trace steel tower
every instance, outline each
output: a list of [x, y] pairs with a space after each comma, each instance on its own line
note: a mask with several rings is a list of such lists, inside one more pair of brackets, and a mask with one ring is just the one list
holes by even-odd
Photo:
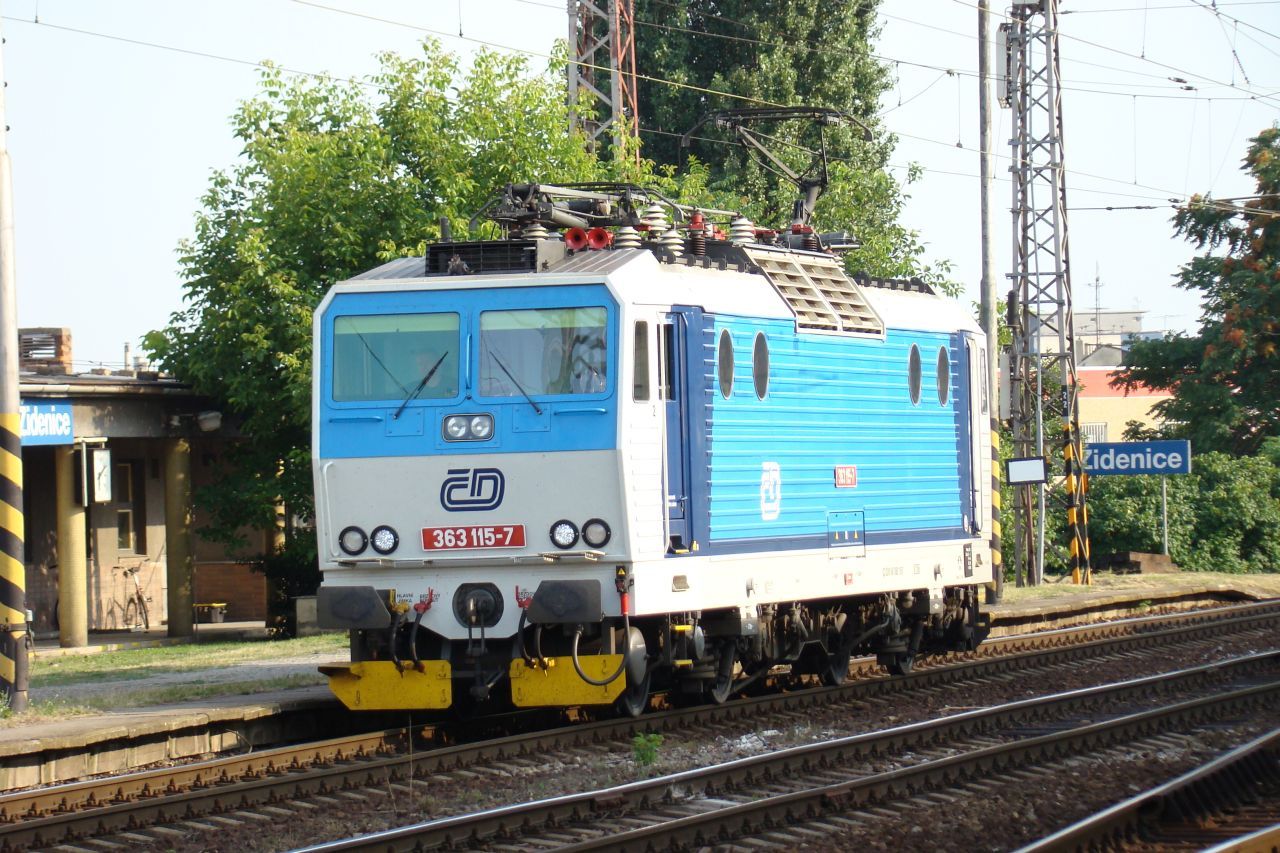
[[1016, 486], [1015, 561], [1018, 582], [1040, 583], [1044, 571], [1046, 502], [1065, 503], [1069, 560], [1076, 583], [1090, 581], [1083, 459], [1079, 423], [1067, 229], [1059, 53], [1057, 0], [1013, 2], [1007, 23], [1000, 27], [1007, 63], [1001, 94], [1002, 104], [1012, 109], [1012, 231], [1013, 257], [1008, 312], [1013, 339], [1009, 362], [1014, 456], [1047, 458], [1050, 478], [1046, 484]]
[[634, 30], [634, 0], [603, 0], [603, 6], [589, 0], [568, 0], [570, 63], [568, 67], [568, 97], [571, 129], [581, 128], [592, 146], [597, 146], [601, 137], [610, 132], [615, 151], [623, 151], [625, 142], [638, 136], [638, 120]]

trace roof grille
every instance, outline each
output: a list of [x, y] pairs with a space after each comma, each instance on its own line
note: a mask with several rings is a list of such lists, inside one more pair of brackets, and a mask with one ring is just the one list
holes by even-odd
[[837, 259], [816, 255], [785, 254], [762, 249], [746, 248], [748, 256], [758, 266], [795, 313], [798, 327], [826, 331], [880, 335], [884, 333], [884, 324], [866, 299], [860, 287], [847, 277]]
[[456, 256], [465, 266], [466, 272], [474, 274], [498, 271], [535, 271], [537, 264], [537, 251], [533, 240], [514, 239], [485, 241], [436, 243], [428, 245], [426, 259], [426, 275], [450, 274], [450, 263]]

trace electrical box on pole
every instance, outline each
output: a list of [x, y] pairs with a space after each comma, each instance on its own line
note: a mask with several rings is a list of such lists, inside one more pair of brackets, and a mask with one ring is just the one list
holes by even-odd
[[1018, 583], [1038, 584], [1043, 578], [1046, 546], [1046, 511], [1062, 511], [1065, 515], [1068, 559], [1076, 582], [1090, 583], [1086, 498], [1087, 479], [1083, 471], [1067, 231], [1057, 0], [1012, 3], [1008, 22], [1000, 28], [1008, 62], [1006, 98], [1013, 115], [1012, 152], [1012, 266], [1008, 316], [1012, 332], [1009, 372], [1014, 457], [1042, 457], [1051, 463], [1046, 483], [1026, 483], [1016, 488], [1015, 559]]
[[571, 53], [568, 69], [568, 99], [571, 129], [582, 129], [593, 148], [599, 145], [601, 137], [608, 135], [616, 152], [625, 151], [625, 143], [638, 136], [638, 119], [633, 0], [603, 0], [599, 3], [588, 0], [567, 0], [569, 29], [568, 42]]

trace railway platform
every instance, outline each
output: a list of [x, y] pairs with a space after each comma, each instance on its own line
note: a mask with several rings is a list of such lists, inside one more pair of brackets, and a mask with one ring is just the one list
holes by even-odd
[[[342, 734], [361, 724], [377, 726], [368, 716], [348, 714], [323, 684], [247, 695], [222, 696], [190, 702], [120, 710], [68, 719], [25, 723], [19, 718], [0, 721], [0, 790], [59, 782], [95, 774], [112, 773], [209, 754], [228, 753], [300, 738]], [[1280, 598], [1280, 575], [1200, 577], [1190, 574], [1100, 577], [1096, 585], [1088, 587], [1049, 583], [1035, 588], [1006, 587], [1004, 603], [983, 606], [993, 617], [992, 637], [1243, 601]], [[94, 635], [92, 651], [169, 644], [161, 629], [140, 636]], [[200, 640], [246, 638], [262, 630], [261, 622], [201, 626]], [[86, 649], [59, 650], [48, 641], [37, 642], [36, 660], [86, 653]], [[183, 676], [198, 684], [207, 675], [198, 669]], [[262, 666], [262, 660], [235, 666]], [[121, 690], [129, 690], [129, 682], [118, 682]]]
[[218, 623], [197, 623], [193, 638], [177, 637], [168, 637], [166, 626], [158, 625], [147, 630], [127, 631], [90, 632], [88, 645], [70, 648], [61, 648], [56, 634], [37, 635], [34, 645], [34, 658], [39, 659], [48, 659], [66, 656], [74, 656], [120, 650], [184, 645], [194, 642], [230, 642], [266, 638], [267, 632], [264, 621], [243, 621]]

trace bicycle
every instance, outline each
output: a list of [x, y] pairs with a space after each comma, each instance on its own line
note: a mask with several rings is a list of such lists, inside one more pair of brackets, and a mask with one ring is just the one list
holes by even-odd
[[151, 597], [145, 596], [138, 577], [141, 566], [134, 566], [122, 569], [124, 575], [132, 580], [134, 588], [134, 592], [128, 599], [125, 606], [124, 623], [132, 630], [137, 630], [140, 624], [143, 631], [149, 630], [149, 616], [147, 604]]

